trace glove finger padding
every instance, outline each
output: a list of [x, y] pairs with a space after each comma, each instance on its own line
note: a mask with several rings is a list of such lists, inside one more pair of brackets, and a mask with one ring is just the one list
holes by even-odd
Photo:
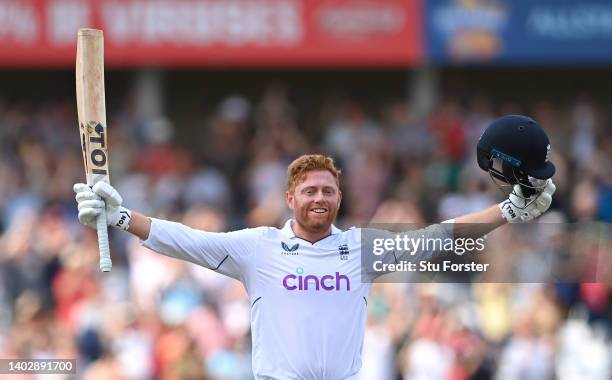
[[79, 210], [78, 218], [80, 223], [95, 230], [96, 228], [97, 230], [97, 217], [100, 213], [100, 209], [98, 209], [87, 208], [80, 211]]
[[92, 191], [90, 187], [87, 184], [83, 183], [77, 183], [73, 185], [73, 191], [76, 193], [84, 192], [88, 191]]
[[550, 178], [546, 180], [535, 180], [539, 186], [544, 186], [543, 190], [540, 194], [525, 198], [519, 185], [514, 185], [514, 192], [510, 194], [508, 199], [499, 204], [502, 215], [508, 222], [529, 221], [538, 217], [548, 210], [552, 202], [552, 196], [556, 190], [556, 187]]
[[91, 199], [93, 200], [86, 200], [79, 202], [77, 207], [79, 211], [81, 211], [87, 209], [94, 209], [98, 210], [98, 213], [105, 209], [105, 205], [104, 201], [95, 199]]
[[552, 179], [548, 179], [545, 187], [543, 193], [549, 194], [551, 196], [555, 193], [556, 189], [556, 185], [553, 183]]
[[537, 205], [539, 210], [544, 211], [549, 207], [552, 202], [552, 197], [550, 194], [546, 193], [542, 193], [541, 195], [536, 198], [535, 202]]
[[530, 221], [540, 216], [541, 215], [541, 211], [536, 208], [534, 208], [528, 211], [524, 211], [521, 216], [521, 220], [524, 221]]
[[101, 198], [90, 189], [89, 191], [82, 191], [77, 193], [75, 197], [76, 201], [79, 203], [84, 201], [93, 200], [101, 200]]
[[90, 221], [96, 219], [99, 214], [100, 216], [101, 210], [102, 209], [96, 208], [87, 208], [80, 210], [78, 214], [79, 220], [83, 220]]
[[94, 192], [105, 200], [110, 206], [115, 207], [120, 206], [123, 200], [120, 194], [109, 184], [105, 182], [98, 182], [93, 188]]

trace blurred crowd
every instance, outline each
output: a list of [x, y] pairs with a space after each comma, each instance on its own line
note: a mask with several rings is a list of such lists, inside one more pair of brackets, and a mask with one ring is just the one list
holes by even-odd
[[[253, 100], [234, 93], [221, 100], [212, 113], [200, 114], [194, 109], [194, 125], [177, 125], [167, 117], [141, 118], [127, 106], [109, 113], [111, 178], [128, 208], [210, 231], [223, 231], [262, 225], [280, 226], [290, 217], [283, 198], [288, 163], [302, 153], [319, 152], [333, 155], [342, 169], [343, 204], [337, 224], [342, 227], [363, 226], [372, 221], [386, 223], [431, 223], [482, 209], [505, 197], [475, 163], [475, 144], [488, 123], [497, 116], [510, 113], [528, 114], [540, 121], [550, 137], [557, 189], [548, 218], [554, 222], [612, 222], [612, 133], [608, 99], [597, 99], [585, 94], [564, 105], [543, 100], [532, 105], [499, 102], [484, 95], [445, 96], [425, 115], [412, 109], [406, 99], [389, 100], [375, 107], [357, 98], [330, 95], [320, 112], [320, 129], [303, 125], [301, 111], [296, 105], [297, 90], [274, 83]], [[99, 274], [96, 234], [79, 225], [71, 184], [85, 180], [76, 127], [76, 112], [70, 98], [35, 104], [0, 99], [0, 358], [78, 358], [78, 379], [247, 379], [251, 376], [249, 304], [242, 284], [209, 270], [150, 252], [130, 235], [112, 232], [113, 272]], [[610, 285], [577, 281], [552, 283], [479, 283], [375, 284], [370, 295], [361, 380], [561, 379], [610, 380], [612, 372]], [[175, 138], [182, 134], [188, 141]]]

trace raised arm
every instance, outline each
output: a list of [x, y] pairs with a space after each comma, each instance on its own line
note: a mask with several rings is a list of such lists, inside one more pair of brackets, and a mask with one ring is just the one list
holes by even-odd
[[503, 216], [501, 211], [498, 205], [494, 205], [484, 210], [464, 215], [454, 219], [454, 236], [457, 238], [477, 238], [486, 234], [496, 228], [507, 223], [507, 221]]
[[140, 238], [140, 240], [144, 241], [148, 239], [150, 233], [151, 227], [151, 223], [152, 223], [150, 218], [138, 212], [132, 211], [131, 216], [131, 221], [127, 230], [129, 232]]
[[497, 205], [494, 205], [482, 211], [469, 214], [454, 219], [454, 237], [477, 238], [506, 223], [525, 222], [535, 219], [548, 210], [552, 201], [552, 196], [557, 188], [550, 178], [545, 183], [543, 191], [537, 195], [529, 197], [523, 197], [521, 187], [516, 185], [513, 193], [509, 195], [509, 198]]
[[191, 262], [217, 271], [235, 278], [239, 278], [243, 267], [247, 265], [257, 244], [261, 229], [248, 229], [226, 233], [208, 232], [191, 228], [180, 223], [151, 218], [122, 206], [122, 198], [112, 186], [102, 181], [91, 188], [85, 184], [78, 184], [74, 186], [79, 213], [79, 220], [83, 225], [96, 229], [96, 217], [106, 205], [107, 221], [109, 226], [132, 233], [139, 238], [144, 246], [164, 255]]

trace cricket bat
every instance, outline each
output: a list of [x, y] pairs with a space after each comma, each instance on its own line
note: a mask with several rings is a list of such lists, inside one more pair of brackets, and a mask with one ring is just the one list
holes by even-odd
[[[79, 29], [77, 40], [76, 71], [76, 88], [78, 119], [87, 184], [91, 187], [102, 180], [110, 184], [109, 176], [106, 115], [105, 106], [104, 63], [104, 43], [102, 30], [90, 29]], [[97, 229], [100, 258], [100, 269], [104, 272], [111, 272], [112, 262], [110, 256], [106, 211], [97, 217]]]

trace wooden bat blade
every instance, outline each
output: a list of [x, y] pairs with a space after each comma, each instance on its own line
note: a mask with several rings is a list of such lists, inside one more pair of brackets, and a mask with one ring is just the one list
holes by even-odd
[[[102, 31], [93, 29], [80, 29], [77, 36], [76, 75], [76, 84], [77, 106], [81, 146], [88, 185], [93, 186], [97, 183], [103, 181], [109, 183], [108, 150], [107, 139], [104, 78], [104, 41]], [[98, 217], [97, 227], [100, 255], [100, 267], [102, 271], [107, 272], [111, 270], [112, 264], [110, 257], [106, 219], [106, 214], [104, 213]]]

